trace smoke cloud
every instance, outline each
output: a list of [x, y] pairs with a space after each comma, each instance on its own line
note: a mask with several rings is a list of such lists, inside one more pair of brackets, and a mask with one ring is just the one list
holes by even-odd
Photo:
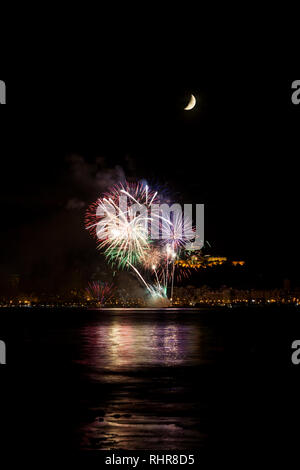
[[17, 274], [20, 278], [19, 289], [24, 291], [47, 292], [64, 292], [69, 289], [83, 287], [93, 276], [104, 277], [109, 276], [107, 267], [102, 255], [97, 251], [95, 241], [84, 228], [84, 218], [86, 207], [111, 186], [125, 179], [125, 173], [119, 165], [111, 167], [104, 158], [98, 158], [90, 161], [79, 155], [71, 155], [66, 158], [65, 164], [58, 174], [54, 186], [52, 181], [46, 181], [36, 187], [30, 187], [17, 202], [20, 213], [27, 213], [24, 222], [18, 232], [18, 243], [14, 247], [13, 256], [7, 256], [6, 264], [2, 264], [1, 269], [3, 278], [11, 274]]

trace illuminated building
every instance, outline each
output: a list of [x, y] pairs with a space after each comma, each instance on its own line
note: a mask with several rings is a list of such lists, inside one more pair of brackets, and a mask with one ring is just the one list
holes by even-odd
[[241, 260], [237, 261], [229, 261], [227, 257], [207, 256], [197, 255], [193, 255], [185, 259], [175, 260], [175, 264], [183, 268], [204, 269], [208, 267], [212, 267], [219, 266], [226, 264], [230, 264], [236, 267], [239, 266], [245, 266], [246, 262]]

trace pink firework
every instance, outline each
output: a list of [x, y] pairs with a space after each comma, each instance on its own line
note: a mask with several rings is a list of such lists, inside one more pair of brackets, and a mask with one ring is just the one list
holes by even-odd
[[[102, 206], [106, 206], [112, 204], [115, 208], [119, 207], [120, 197], [123, 196], [128, 198], [128, 206], [135, 204], [143, 205], [150, 208], [152, 204], [159, 204], [158, 192], [151, 190], [148, 186], [138, 182], [131, 183], [126, 181], [124, 184], [120, 183], [113, 186], [110, 191], [105, 193], [93, 203], [89, 206], [86, 212], [85, 221], [86, 229], [96, 238], [98, 238], [97, 233], [97, 228], [98, 224], [105, 215], [97, 215], [97, 209]], [[125, 213], [123, 214], [126, 216], [129, 214]]]
[[113, 288], [114, 288], [113, 284], [109, 284], [108, 282], [95, 281], [90, 283], [89, 283], [87, 288], [86, 289], [87, 294], [89, 298], [101, 304], [102, 304], [108, 301], [111, 297], [113, 293]]

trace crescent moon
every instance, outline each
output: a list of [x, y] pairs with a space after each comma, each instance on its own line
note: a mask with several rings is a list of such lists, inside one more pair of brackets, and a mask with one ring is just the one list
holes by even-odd
[[194, 95], [192, 93], [191, 96], [190, 100], [188, 104], [184, 109], [185, 110], [190, 110], [194, 108], [196, 104], [196, 99]]

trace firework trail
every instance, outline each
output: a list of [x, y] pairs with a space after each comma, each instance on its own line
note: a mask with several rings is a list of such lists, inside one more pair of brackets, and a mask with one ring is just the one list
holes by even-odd
[[[89, 207], [86, 213], [86, 228], [97, 240], [98, 248], [104, 253], [109, 263], [120, 269], [132, 269], [152, 296], [168, 295], [168, 283], [171, 282], [171, 298], [173, 293], [175, 270], [175, 262], [178, 258], [185, 245], [193, 236], [193, 229], [192, 224], [187, 218], [183, 218], [181, 214], [174, 213], [171, 221], [170, 216], [165, 217], [161, 212], [157, 212], [153, 209], [159, 206], [161, 202], [157, 191], [151, 190], [148, 186], [141, 183], [126, 183], [113, 186], [109, 192], [105, 194]], [[148, 282], [142, 274], [141, 270], [150, 273], [155, 280], [154, 286]], [[165, 235], [161, 238], [152, 239], [153, 232]]]
[[142, 263], [150, 248], [151, 244], [149, 229], [149, 223], [158, 224], [159, 217], [149, 217], [148, 210], [154, 204], [158, 204], [157, 192], [153, 192], [147, 185], [145, 186], [140, 183], [127, 183], [116, 185], [107, 193], [90, 206], [86, 214], [86, 227], [94, 237], [98, 238], [98, 248], [103, 251], [108, 261], [119, 268], [131, 268], [138, 276], [151, 294], [152, 290], [135, 265]]
[[176, 270], [176, 261], [179, 257], [186, 244], [193, 238], [195, 230], [190, 219], [182, 214], [181, 212], [174, 212], [168, 228], [168, 236], [164, 238], [165, 248], [165, 270], [164, 274], [165, 278], [165, 289], [167, 293], [168, 285], [169, 281], [171, 285], [170, 299], [173, 300], [173, 294], [175, 274], [175, 270], [178, 271], [178, 267]]
[[106, 282], [96, 281], [89, 283], [87, 289], [86, 287], [86, 292], [89, 298], [101, 304], [102, 304], [108, 301], [111, 297], [113, 293], [114, 286], [113, 285]]
[[143, 259], [149, 247], [149, 236], [148, 223], [152, 220], [146, 212], [142, 210], [143, 207], [150, 208], [151, 204], [157, 203], [156, 194], [139, 183], [126, 183], [114, 186], [110, 193], [105, 194], [103, 198], [100, 198], [93, 204], [89, 208], [86, 215], [86, 227], [90, 232], [94, 236], [98, 239], [98, 248], [104, 251], [108, 261], [120, 268], [125, 268], [131, 265], [134, 265]]

